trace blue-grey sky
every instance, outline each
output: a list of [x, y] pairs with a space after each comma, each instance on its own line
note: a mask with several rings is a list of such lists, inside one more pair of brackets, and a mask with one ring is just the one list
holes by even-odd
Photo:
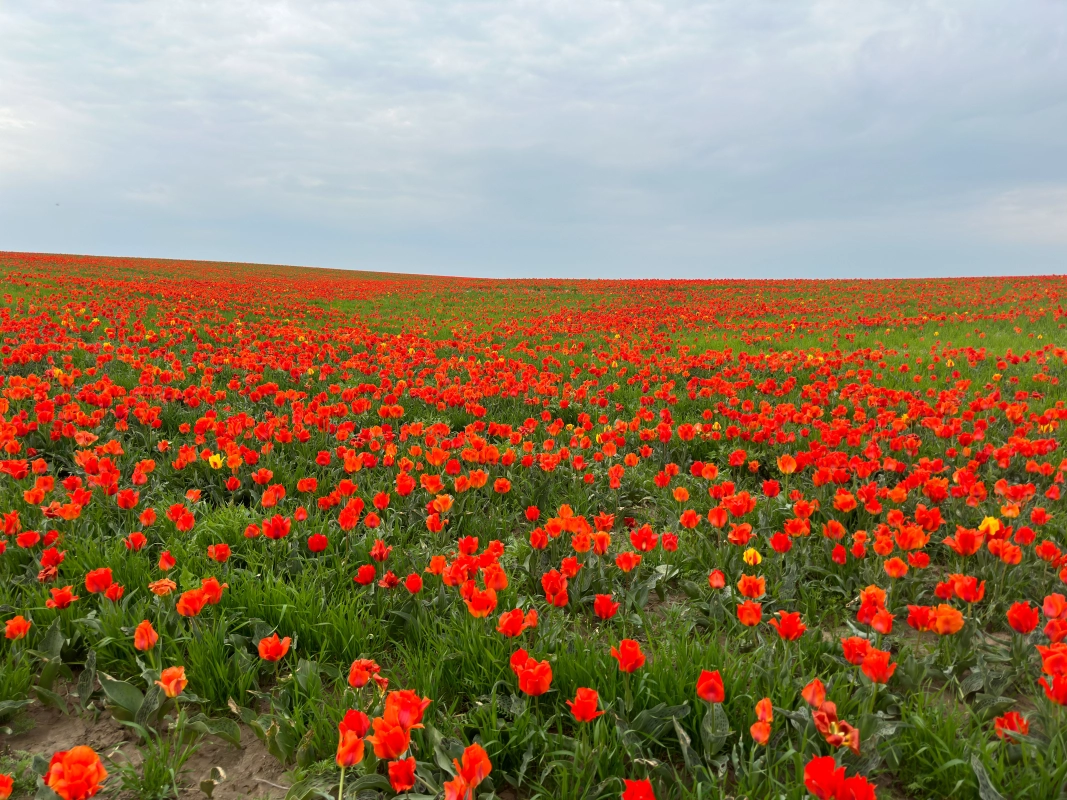
[[1067, 272], [1067, 3], [1062, 0], [716, 0], [709, 2], [638, 0], [366, 0], [362, 2], [3, 0], [0, 4], [0, 249], [233, 260], [484, 276], [677, 277], [815, 277]]

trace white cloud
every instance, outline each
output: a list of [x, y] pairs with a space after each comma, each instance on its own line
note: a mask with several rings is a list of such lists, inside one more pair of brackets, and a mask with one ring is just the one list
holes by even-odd
[[[394, 0], [206, 3], [189, 0], [7, 0], [0, 13], [0, 247], [122, 251], [134, 246], [152, 254], [281, 259], [359, 265], [351, 253], [382, 253], [375, 267], [496, 269], [508, 253], [520, 251], [526, 273], [564, 254], [574, 268], [601, 275], [653, 252], [667, 252], [680, 272], [704, 269], [707, 252], [729, 252], [734, 262], [758, 268], [775, 246], [780, 257], [828, 269], [855, 269], [855, 261], [823, 261], [820, 237], [847, 239], [849, 253], [882, 248], [885, 241], [930, 242], [928, 260], [967, 250], [975, 237], [1058, 247], [1056, 203], [1029, 187], [1067, 185], [1067, 61], [1067, 6], [1051, 2], [1005, 4], [991, 0], [800, 0], [796, 2], [605, 0]], [[53, 198], [85, 211], [66, 227], [54, 224]]]
[[971, 230], [1012, 242], [1061, 245], [1067, 245], [1067, 185], [1026, 187], [1008, 191], [996, 196], [974, 211], [968, 218]]

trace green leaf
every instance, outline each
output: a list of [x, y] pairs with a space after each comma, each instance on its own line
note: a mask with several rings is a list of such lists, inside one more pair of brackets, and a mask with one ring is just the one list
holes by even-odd
[[520, 768], [517, 774], [515, 784], [516, 788], [520, 787], [525, 776], [527, 768], [533, 759], [534, 751], [533, 742], [531, 741], [526, 750], [522, 760]]
[[657, 738], [669, 727], [673, 724], [673, 718], [685, 718], [689, 713], [690, 709], [687, 703], [677, 706], [668, 706], [663, 702], [641, 712], [632, 720], [631, 727], [653, 738]]
[[790, 569], [783, 577], [781, 584], [777, 593], [777, 597], [781, 600], [791, 600], [794, 598], [796, 589], [796, 570]]
[[268, 732], [268, 737], [273, 747], [272, 753], [285, 764], [291, 763], [295, 754], [296, 748], [300, 745], [300, 740], [290, 721], [275, 719]]
[[144, 702], [144, 696], [137, 688], [126, 682], [114, 679], [104, 673], [99, 673], [98, 679], [107, 698], [113, 705], [124, 711], [133, 719]]
[[455, 771], [451, 759], [445, 750], [443, 742], [438, 742], [434, 748], [434, 756], [437, 766], [445, 772], [451, 777], [455, 777]]
[[189, 721], [188, 726], [194, 730], [223, 739], [238, 747], [241, 745], [240, 729], [236, 722], [228, 718], [210, 718], [203, 714], [198, 714]]
[[46, 633], [39, 645], [38, 651], [46, 656], [49, 660], [56, 659], [60, 656], [61, 651], [65, 641], [60, 625], [60, 618], [57, 617]]
[[57, 657], [53, 659], [46, 659], [43, 667], [40, 672], [38, 680], [37, 687], [51, 692], [56, 679], [60, 673], [63, 662]]
[[273, 628], [261, 619], [255, 618], [251, 620], [253, 629], [252, 642], [257, 643], [264, 638], [268, 637], [274, 632]]
[[79, 703], [83, 709], [87, 708], [91, 700], [95, 690], [97, 657], [95, 650], [90, 650], [86, 658], [84, 668], [78, 680], [78, 691]]
[[866, 750], [862, 756], [856, 757], [850, 753], [846, 754], [843, 763], [848, 766], [849, 773], [855, 772], [861, 774], [869, 774], [875, 771], [882, 763], [884, 759], [881, 751], [871, 746]]
[[696, 583], [690, 580], [684, 580], [680, 582], [680, 587], [687, 597], [693, 600], [697, 600], [700, 599], [703, 593], [703, 589]]
[[976, 670], [969, 673], [964, 679], [960, 681], [960, 693], [964, 696], [977, 692], [983, 688], [985, 684], [985, 676], [983, 672]]
[[138, 725], [147, 729], [152, 727], [150, 724], [150, 720], [162, 704], [164, 695], [161, 689], [158, 685], [153, 685], [144, 697], [142, 702], [135, 715], [134, 722]]
[[336, 800], [337, 794], [336, 790], [333, 786], [326, 783], [321, 777], [317, 778], [312, 777], [293, 785], [286, 794], [285, 800]]
[[350, 788], [352, 792], [357, 794], [366, 791], [380, 791], [393, 792], [389, 782], [384, 776], [376, 774], [370, 774], [359, 778], [346, 785], [346, 796]]
[[978, 715], [982, 719], [987, 721], [1002, 714], [1016, 704], [1016, 700], [1014, 698], [989, 694], [980, 693], [974, 698], [973, 705], [973, 712]]
[[643, 757], [643, 750], [640, 736], [631, 728], [627, 720], [616, 714], [615, 719], [617, 733], [625, 751], [631, 758], [635, 759]]
[[314, 762], [316, 753], [313, 742], [315, 732], [314, 729], [309, 729], [302, 738], [295, 752], [297, 765], [300, 767], [308, 767]]
[[675, 732], [681, 746], [683, 758], [687, 769], [692, 773], [699, 767], [703, 767], [699, 756], [691, 745], [691, 740], [689, 736], [680, 724], [677, 717], [672, 718]]
[[979, 797], [983, 800], [1006, 800], [994, 787], [986, 770], [978, 756], [976, 754], [972, 754], [970, 763], [979, 784]]
[[19, 700], [10, 700], [0, 701], [0, 717], [17, 711], [32, 704], [33, 700], [31, 697]]
[[628, 595], [633, 607], [643, 609], [647, 605], [649, 592], [651, 587], [650, 583], [646, 581], [641, 583], [632, 594]]
[[309, 692], [309, 683], [313, 677], [317, 677], [319, 672], [318, 665], [316, 662], [305, 659], [299, 659], [295, 675], [299, 687], [305, 692]]
[[701, 727], [701, 735], [704, 745], [706, 758], [710, 761], [720, 752], [726, 743], [730, 732], [728, 718], [720, 703], [712, 703], [705, 715]]
[[66, 714], [68, 713], [67, 703], [63, 697], [51, 690], [37, 685], [34, 690], [38, 698], [43, 705], [56, 708]]

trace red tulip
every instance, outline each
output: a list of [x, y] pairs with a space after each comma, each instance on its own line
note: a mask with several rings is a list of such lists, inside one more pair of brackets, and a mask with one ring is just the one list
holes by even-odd
[[632, 673], [641, 667], [645, 664], [646, 658], [641, 650], [640, 645], [637, 641], [629, 639], [624, 639], [620, 641], [618, 648], [611, 647], [611, 654], [618, 662], [620, 671], [628, 673]]
[[608, 594], [596, 594], [594, 602], [594, 612], [600, 619], [607, 620], [612, 618], [616, 615], [621, 603], [613, 601], [612, 596]]
[[277, 633], [273, 633], [271, 636], [262, 638], [258, 645], [259, 654], [262, 659], [271, 662], [276, 662], [283, 658], [287, 653], [289, 649], [291, 641], [290, 637], [279, 639]]
[[85, 582], [86, 590], [91, 593], [104, 593], [112, 584], [112, 569], [104, 567], [92, 570], [86, 576]]
[[778, 619], [770, 619], [769, 624], [775, 628], [781, 639], [788, 641], [794, 641], [800, 638], [807, 630], [806, 625], [802, 622], [799, 612], [793, 612], [777, 611]]
[[622, 795], [622, 800], [656, 800], [651, 782], [647, 779], [634, 780], [624, 779], [624, 791]]
[[388, 774], [390, 783], [394, 791], [398, 793], [410, 791], [415, 785], [416, 760], [412, 757], [406, 759], [388, 762]]
[[819, 800], [833, 800], [838, 797], [839, 791], [845, 777], [845, 768], [837, 766], [836, 761], [833, 756], [815, 757], [805, 765], [804, 774], [805, 788]]
[[706, 702], [713, 703], [723, 703], [725, 700], [725, 691], [723, 682], [719, 670], [711, 671], [704, 670], [698, 678], [696, 690], [698, 697]]
[[896, 670], [897, 665], [890, 663], [891, 653], [870, 647], [864, 656], [861, 665], [862, 672], [873, 682], [877, 684], [886, 684]]
[[574, 701], [568, 700], [566, 702], [576, 720], [580, 722], [590, 722], [605, 713], [598, 710], [599, 697], [597, 692], [590, 688], [578, 688]]
[[1013, 742], [1012, 733], [1018, 733], [1024, 735], [1029, 735], [1029, 723], [1022, 715], [1014, 711], [1008, 711], [1003, 716], [995, 718], [994, 723], [996, 735], [1000, 738]]
[[30, 630], [32, 623], [20, 615], [18, 615], [5, 622], [5, 637], [10, 640], [18, 640], [24, 638]]

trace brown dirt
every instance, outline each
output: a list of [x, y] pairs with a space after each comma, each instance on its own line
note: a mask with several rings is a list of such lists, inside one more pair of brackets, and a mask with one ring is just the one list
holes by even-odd
[[[216, 800], [234, 800], [252, 798], [259, 800], [277, 800], [284, 797], [289, 781], [281, 764], [270, 755], [251, 729], [241, 724], [241, 749], [211, 737], [206, 738], [199, 749], [189, 760], [181, 800], [206, 797], [199, 789], [200, 780], [208, 777], [213, 767], [218, 765], [225, 773], [226, 779], [215, 788], [213, 796]], [[13, 726], [17, 732], [9, 736], [0, 735], [0, 753], [21, 752], [50, 758], [53, 753], [81, 744], [90, 746], [102, 756], [127, 757], [136, 762], [138, 757], [128, 729], [114, 721], [106, 711], [64, 714], [58, 710], [35, 703], [26, 709]]]

